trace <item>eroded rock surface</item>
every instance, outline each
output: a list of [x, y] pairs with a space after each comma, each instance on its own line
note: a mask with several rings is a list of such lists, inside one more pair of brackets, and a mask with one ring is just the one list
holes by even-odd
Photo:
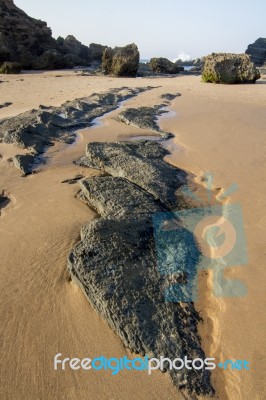
[[[126, 347], [135, 353], [157, 357], [163, 355], [172, 359], [186, 356], [190, 359], [205, 358], [197, 331], [198, 315], [194, 308], [193, 303], [167, 302], [164, 297], [164, 289], [180, 277], [163, 275], [158, 269], [152, 219], [153, 215], [167, 210], [177, 202], [173, 200], [175, 189], [185, 183], [185, 173], [166, 163], [163, 159], [166, 152], [159, 144], [147, 141], [137, 142], [103, 143], [91, 143], [87, 148], [87, 166], [97, 167], [112, 175], [83, 179], [80, 183], [82, 194], [78, 196], [91, 207], [96, 210], [100, 217], [84, 226], [81, 231], [81, 240], [74, 248], [69, 257], [68, 268], [73, 279], [81, 288], [92, 305], [117, 333]], [[209, 371], [183, 369], [179, 371], [170, 371], [171, 378], [177, 387], [189, 393], [187, 398], [194, 398], [194, 394], [212, 394], [213, 390], [210, 381]], [[188, 242], [183, 230], [180, 226], [179, 245], [181, 257], [189, 257], [194, 263], [194, 274], [198, 254], [195, 241], [191, 237]]]
[[184, 68], [183, 67], [176, 64], [165, 58], [161, 58], [152, 58], [150, 61], [150, 66], [152, 70], [154, 73], [163, 74], [176, 74], [184, 70]]
[[249, 55], [245, 54], [213, 53], [205, 58], [204, 69], [203, 67], [202, 78], [203, 82], [218, 83], [230, 84], [245, 83], [254, 83], [260, 78], [260, 74], [253, 63], [250, 59]]
[[103, 54], [102, 65], [103, 70], [105, 74], [113, 74], [119, 76], [136, 76], [138, 70], [140, 57], [137, 45], [133, 43], [123, 47], [106, 48]]
[[128, 108], [124, 111], [119, 114], [116, 119], [128, 125], [130, 125], [144, 129], [147, 129], [157, 133], [163, 138], [167, 139], [173, 136], [170, 132], [166, 132], [160, 129], [158, 125], [158, 117], [162, 114], [168, 112], [164, 108], [166, 104], [160, 104], [162, 105], [157, 105], [153, 107]]
[[101, 63], [103, 52], [106, 46], [92, 44], [88, 47], [82, 44], [74, 37], [70, 35], [64, 39], [59, 37], [56, 41], [52, 36], [52, 32], [46, 22], [32, 18], [14, 4], [13, 0], [0, 0], [0, 63], [7, 61], [14, 61], [19, 63], [24, 68], [42, 69], [71, 68], [78, 65], [89, 65], [94, 62]]
[[47, 146], [52, 146], [55, 141], [60, 141], [66, 143], [73, 143], [76, 137], [74, 129], [90, 126], [95, 118], [99, 117], [106, 113], [116, 109], [119, 105], [119, 103], [144, 91], [152, 89], [152, 87], [138, 88], [123, 88], [113, 89], [108, 92], [100, 94], [96, 94], [72, 101], [68, 101], [59, 107], [50, 107], [40, 106], [38, 110], [32, 110], [10, 118], [0, 120], [0, 142], [14, 144], [22, 148], [31, 150], [31, 154], [16, 157], [15, 164], [26, 175], [31, 173], [34, 162], [38, 160], [40, 155], [45, 152]]
[[159, 200], [169, 208], [173, 209], [181, 205], [181, 199], [176, 197], [175, 193], [186, 181], [187, 175], [184, 171], [174, 167], [163, 160], [163, 159], [169, 152], [157, 143], [153, 141], [141, 140], [142, 141], [103, 143], [98, 142], [88, 143], [86, 150], [86, 156], [75, 162], [83, 166], [99, 169], [111, 175], [119, 177], [123, 177], [142, 188], [152, 195], [157, 200]]

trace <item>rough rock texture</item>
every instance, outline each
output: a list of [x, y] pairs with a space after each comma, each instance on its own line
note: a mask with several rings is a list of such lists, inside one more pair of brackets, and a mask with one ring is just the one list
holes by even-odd
[[204, 82], [221, 83], [227, 84], [246, 83], [254, 83], [260, 78], [260, 74], [253, 63], [250, 61], [250, 57], [246, 54], [214, 53], [206, 57], [202, 74], [202, 79]]
[[[126, 347], [135, 353], [157, 357], [163, 355], [172, 359], [179, 357], [193, 359], [198, 357], [205, 358], [197, 331], [198, 316], [192, 303], [166, 302], [164, 296], [164, 289], [181, 276], [170, 277], [160, 273], [157, 265], [152, 218], [155, 213], [168, 210], [164, 201], [172, 206], [176, 203], [173, 199], [175, 188], [184, 185], [184, 173], [162, 161], [166, 151], [157, 144], [147, 141], [106, 143], [91, 143], [87, 148], [88, 165], [98, 166], [114, 176], [95, 177], [90, 179], [84, 179], [80, 183], [83, 199], [102, 216], [86, 225], [81, 229], [81, 240], [74, 248], [69, 257], [68, 268], [73, 279], [81, 288], [92, 305], [98, 312], [118, 334]], [[213, 394], [209, 372], [205, 370], [182, 370], [169, 372], [174, 384], [194, 399], [195, 394]], [[180, 227], [178, 244], [184, 258], [189, 257], [194, 263], [194, 270], [198, 255], [195, 242], [192, 237], [186, 239], [187, 231]]]
[[117, 120], [118, 120], [129, 125], [153, 131], [157, 133], [165, 139], [172, 137], [171, 133], [161, 130], [157, 123], [158, 116], [162, 114], [168, 112], [162, 107], [165, 107], [164, 103], [163, 105], [159, 105], [152, 107], [126, 108], [126, 110], [117, 115]]
[[103, 54], [102, 65], [103, 70], [105, 74], [113, 74], [119, 76], [136, 76], [138, 70], [139, 62], [139, 54], [138, 47], [133, 43], [123, 47], [116, 47], [113, 49], [109, 48], [105, 49]]
[[72, 67], [76, 65], [88, 65], [94, 61], [100, 62], [104, 50], [106, 46], [92, 44], [88, 47], [83, 45], [72, 36], [68, 36], [66, 39], [60, 38], [56, 41], [52, 36], [51, 29], [47, 27], [46, 22], [29, 17], [26, 13], [17, 7], [12, 0], [0, 0], [0, 63], [7, 61], [12, 61], [19, 62], [23, 68], [46, 69], [52, 69], [68, 67]]
[[125, 178], [141, 187], [151, 194], [156, 200], [160, 199], [170, 209], [185, 205], [180, 203], [180, 199], [176, 198], [175, 193], [178, 188], [186, 182], [187, 176], [185, 172], [166, 163], [163, 159], [169, 152], [154, 141], [143, 140], [141, 141], [127, 142], [101, 143], [96, 142], [88, 144], [86, 150], [86, 156], [77, 161], [77, 164], [102, 170], [111, 175]]
[[98, 117], [117, 108], [120, 102], [134, 96], [143, 91], [152, 89], [152, 87], [139, 88], [133, 89], [123, 88], [113, 89], [106, 93], [98, 94], [94, 94], [90, 96], [65, 103], [59, 107], [50, 107], [40, 106], [38, 110], [32, 110], [21, 114], [15, 117], [8, 118], [0, 121], [0, 142], [14, 144], [22, 148], [30, 149], [32, 153], [26, 157], [25, 155], [17, 157], [15, 165], [22, 170], [24, 174], [28, 174], [32, 172], [33, 161], [40, 161], [39, 155], [45, 152], [47, 146], [52, 146], [54, 141], [60, 141], [66, 143], [73, 143], [76, 136], [73, 130], [91, 125], [93, 120]]
[[175, 74], [180, 72], [184, 70], [184, 68], [172, 62], [165, 58], [152, 58], [150, 61], [150, 66], [152, 70], [154, 73], [165, 74]]
[[13, 160], [14, 166], [20, 170], [24, 176], [32, 172], [33, 172], [35, 164], [36, 164], [37, 160], [36, 156], [31, 154], [28, 154], [24, 155], [17, 155], [13, 157]]
[[50, 29], [45, 22], [34, 19], [28, 16], [14, 4], [12, 0], [0, 0], [0, 62], [7, 61], [15, 61], [19, 62], [24, 66], [30, 66], [33, 58], [38, 56], [50, 48], [56, 47], [56, 41], [52, 38]]
[[21, 64], [14, 62], [5, 62], [1, 64], [0, 65], [0, 74], [18, 74], [20, 73], [22, 68]]
[[262, 66], [265, 64], [266, 66], [266, 38], [259, 38], [252, 44], [248, 45], [248, 47], [246, 51], [246, 54], [250, 55], [251, 61], [257, 66]]

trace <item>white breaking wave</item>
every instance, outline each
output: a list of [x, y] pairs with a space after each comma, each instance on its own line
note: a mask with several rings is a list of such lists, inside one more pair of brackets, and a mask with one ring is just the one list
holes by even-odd
[[176, 62], [178, 60], [186, 61], [190, 61], [191, 60], [191, 56], [187, 54], [182, 51], [181, 52], [173, 61], [174, 62]]

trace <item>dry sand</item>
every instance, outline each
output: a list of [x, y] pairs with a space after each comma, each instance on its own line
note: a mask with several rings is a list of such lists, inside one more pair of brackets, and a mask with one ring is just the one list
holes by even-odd
[[[105, 356], [123, 357], [127, 353], [119, 339], [90, 306], [78, 288], [67, 280], [66, 259], [79, 234], [80, 226], [96, 215], [75, 198], [77, 185], [60, 184], [63, 180], [84, 172], [87, 176], [98, 174], [93, 170], [86, 170], [72, 164], [72, 160], [84, 154], [85, 144], [90, 141], [111, 141], [131, 136], [151, 134], [146, 131], [124, 125], [113, 120], [117, 111], [102, 119], [104, 125], [80, 131], [75, 145], [69, 146], [58, 144], [49, 150], [46, 165], [38, 174], [25, 178], [6, 160], [18, 152], [13, 146], [0, 144], [0, 188], [10, 195], [11, 202], [2, 212], [0, 219], [1, 277], [0, 283], [1, 301], [0, 307], [1, 325], [1, 398], [6, 400], [101, 399], [180, 399], [167, 374], [155, 373], [150, 377], [143, 373], [124, 372], [114, 377], [108, 373], [94, 373], [53, 370], [53, 356], [59, 352], [68, 357]], [[126, 79], [78, 76], [73, 72], [59, 71], [13, 76], [1, 76], [0, 91], [0, 104], [8, 101], [14, 104], [0, 110], [0, 119], [43, 105], [59, 105], [63, 102], [116, 87], [127, 86], [132, 87], [150, 85], [160, 87], [128, 101], [125, 106], [155, 105], [161, 102], [160, 94], [179, 92], [183, 95], [175, 100], [170, 108], [176, 112], [175, 116], [161, 120], [161, 127], [177, 135], [168, 145], [172, 152], [169, 161], [192, 172], [200, 179], [207, 170], [213, 172], [215, 188], [226, 188], [235, 181], [240, 189], [226, 201], [241, 203], [247, 239], [249, 262], [246, 267], [229, 268], [227, 276], [244, 281], [248, 288], [248, 295], [242, 298], [230, 299], [214, 297], [212, 293], [212, 274], [201, 274], [199, 299], [196, 305], [205, 320], [200, 328], [206, 355], [224, 361], [229, 358], [250, 360], [250, 371], [229, 371], [215, 370], [212, 378], [219, 400], [257, 400], [266, 398], [263, 382], [265, 337], [265, 312], [263, 308], [265, 272], [264, 267], [265, 258], [266, 220], [265, 214], [266, 194], [264, 180], [266, 165], [265, 153], [266, 137], [266, 87], [263, 83], [243, 86], [226, 86], [202, 84], [199, 77], [186, 76], [168, 79]]]

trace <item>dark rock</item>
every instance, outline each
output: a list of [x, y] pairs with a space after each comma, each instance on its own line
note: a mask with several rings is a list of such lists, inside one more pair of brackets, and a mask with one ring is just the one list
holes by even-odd
[[24, 69], [55, 69], [69, 67], [73, 67], [79, 65], [90, 65], [93, 61], [100, 62], [102, 57], [105, 46], [92, 44], [88, 47], [82, 44], [72, 36], [67, 36], [65, 40], [60, 36], [56, 41], [52, 36], [52, 32], [45, 22], [30, 17], [15, 5], [12, 0], [0, 0], [0, 62], [13, 61], [20, 63]]
[[174, 100], [175, 98], [181, 96], [181, 94], [179, 93], [174, 94], [166, 93], [167, 94], [162, 94], [161, 97], [163, 99], [170, 101]]
[[190, 70], [190, 72], [196, 73], [195, 72], [201, 73], [202, 69], [202, 67], [200, 66], [192, 66]]
[[[117, 333], [125, 346], [135, 353], [157, 357], [163, 355], [172, 359], [186, 356], [191, 359], [198, 358], [205, 358], [197, 331], [198, 315], [192, 303], [166, 302], [164, 296], [165, 287], [169, 284], [169, 278], [158, 271], [153, 229], [152, 216], [156, 213], [165, 210], [163, 203], [165, 186], [162, 180], [157, 181], [156, 165], [166, 164], [162, 158], [166, 153], [159, 145], [148, 142], [128, 143], [91, 143], [86, 152], [118, 177], [99, 177], [82, 180], [80, 184], [83, 196], [91, 207], [95, 209], [101, 217], [85, 225], [81, 231], [81, 240], [69, 255], [68, 268], [72, 278], [81, 288], [91, 304]], [[194, 398], [194, 394], [213, 394], [209, 371], [203, 370], [199, 371], [183, 369], [169, 372], [174, 384]], [[195, 242], [183, 227], [178, 229], [178, 244], [182, 257], [189, 257], [195, 264], [199, 255]], [[145, 177], [146, 167], [149, 180], [157, 183], [156, 193], [161, 193], [162, 197], [155, 199], [150, 191], [144, 189], [149, 186]], [[142, 176], [137, 185], [133, 172]], [[176, 176], [180, 176], [180, 171], [176, 170]], [[91, 153], [92, 148], [97, 152]], [[176, 168], [169, 165], [171, 170]], [[132, 171], [128, 174], [128, 167]]]
[[[138, 186], [124, 178], [105, 176], [103, 177], [96, 177], [89, 179], [85, 179], [80, 182], [81, 189], [91, 207], [97, 210], [98, 213], [102, 216], [120, 218], [127, 214], [137, 214], [137, 216], [151, 212], [158, 212], [163, 211], [163, 208], [159, 202], [157, 203], [152, 195]], [[110, 189], [113, 194], [111, 197], [108, 193], [110, 193]], [[111, 201], [107, 202], [106, 199], [110, 197]]]
[[152, 70], [154, 73], [163, 74], [176, 74], [184, 70], [184, 68], [172, 62], [165, 58], [152, 58], [150, 61], [150, 66]]
[[90, 65], [94, 63], [96, 63], [101, 64], [104, 52], [107, 47], [99, 44], [93, 43], [92, 42], [89, 46], [88, 51], [88, 59], [90, 63]]
[[49, 49], [44, 52], [40, 57], [38, 57], [32, 61], [32, 65], [33, 69], [41, 70], [45, 70], [62, 69], [66, 67], [66, 62], [64, 58], [56, 49]]
[[[48, 146], [52, 146], [54, 141], [59, 141], [70, 144], [74, 142], [76, 137], [74, 129], [90, 126], [95, 118], [99, 117], [117, 108], [120, 102], [136, 95], [146, 90], [152, 89], [152, 87], [140, 88], [133, 89], [123, 88], [113, 89], [106, 93], [96, 94], [87, 97], [66, 102], [61, 107], [46, 107], [41, 105], [38, 110], [32, 110], [21, 114], [15, 117], [8, 118], [0, 121], [0, 142], [14, 144], [22, 148], [32, 150], [28, 158], [22, 158], [22, 161], [26, 160], [28, 168], [24, 167], [27, 174], [31, 169], [31, 163], [32, 157], [35, 157], [37, 162], [39, 159], [39, 155], [45, 152]], [[15, 164], [20, 170], [21, 159], [19, 158]]]
[[139, 63], [137, 74], [137, 76], [142, 77], [150, 76], [154, 75], [154, 74], [151, 68], [150, 63]]
[[5, 62], [1, 64], [0, 65], [0, 74], [18, 74], [20, 73], [22, 68], [21, 64], [14, 62]]
[[0, 104], [0, 109], [3, 108], [7, 107], [13, 104], [14, 103], [8, 102], [3, 103], [5, 104]]
[[150, 107], [128, 108], [124, 111], [119, 114], [116, 119], [127, 124], [144, 129], [148, 129], [157, 133], [165, 139], [172, 137], [171, 133], [161, 130], [157, 123], [157, 118], [159, 116], [167, 111], [162, 108], [166, 105], [157, 105], [159, 106]]
[[5, 191], [1, 191], [3, 192], [0, 192], [0, 216], [1, 214], [1, 209], [5, 208], [10, 202], [10, 198], [8, 196]]
[[103, 54], [102, 65], [103, 70], [105, 74], [113, 74], [119, 76], [136, 76], [138, 70], [139, 62], [139, 52], [137, 46], [133, 43], [123, 47], [115, 47], [114, 49], [106, 48]]
[[50, 28], [48, 28], [45, 22], [29, 17], [10, 0], [0, 0], [0, 61], [15, 61], [21, 63], [24, 68], [31, 67], [33, 58], [40, 56], [45, 51], [52, 48], [56, 48], [56, 42], [52, 37]]
[[35, 155], [27, 154], [25, 155], [17, 155], [13, 158], [13, 162], [16, 168], [17, 168], [22, 172], [24, 176], [31, 174], [33, 171], [36, 159]]
[[266, 64], [266, 38], [258, 38], [254, 43], [249, 45], [246, 51], [246, 54], [249, 54], [252, 62], [254, 62], [254, 64], [258, 66], [264, 66], [262, 65]]
[[185, 172], [166, 163], [162, 158], [170, 153], [154, 141], [142, 140], [144, 141], [105, 143], [91, 143], [87, 145], [86, 152], [86, 157], [81, 159], [78, 164], [87, 167], [96, 168], [114, 176], [122, 177], [143, 188], [157, 200], [161, 200], [167, 207], [172, 209], [181, 206], [182, 199], [176, 197], [175, 192], [186, 182], [187, 176]]
[[219, 83], [229, 84], [244, 83], [254, 83], [260, 78], [260, 74], [254, 65], [250, 60], [250, 57], [246, 54], [214, 53], [206, 57], [204, 67], [202, 74], [202, 79], [204, 82]]
[[78, 57], [86, 59], [87, 55], [88, 47], [83, 45], [82, 44], [82, 43], [77, 40], [73, 35], [68, 35], [65, 39], [63, 43], [63, 49], [64, 49], [66, 53], [72, 54], [78, 56]]
[[184, 61], [181, 59], [179, 59], [175, 61], [175, 64], [179, 66], [193, 66], [194, 64], [194, 60], [188, 60]]
[[67, 179], [61, 182], [62, 183], [75, 184], [79, 182], [83, 177], [84, 179], [84, 175], [80, 175], [82, 174], [78, 175], [77, 175], [73, 178]]

